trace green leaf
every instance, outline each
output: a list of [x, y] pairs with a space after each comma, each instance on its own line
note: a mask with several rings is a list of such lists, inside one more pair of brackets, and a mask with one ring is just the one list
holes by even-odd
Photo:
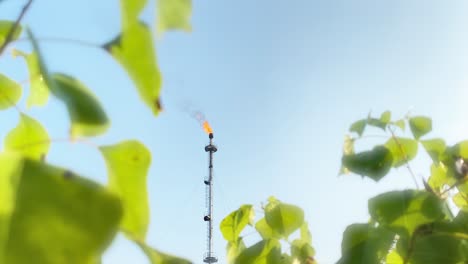
[[312, 244], [312, 237], [310, 232], [309, 229], [308, 223], [305, 220], [300, 229], [300, 239], [305, 242], [310, 244], [311, 242]]
[[411, 235], [418, 226], [440, 220], [444, 218], [444, 209], [443, 202], [434, 195], [425, 191], [406, 190], [402, 191], [394, 191], [385, 193], [377, 196], [369, 200], [369, 212], [372, 218], [382, 226], [389, 227], [403, 235]]
[[363, 136], [362, 135], [365, 129], [367, 122], [366, 118], [361, 120], [359, 120], [353, 123], [349, 129], [350, 132], [354, 132], [358, 134], [359, 136]]
[[141, 242], [137, 242], [143, 251], [148, 257], [150, 259], [150, 263], [153, 264], [190, 264], [193, 263], [187, 260], [170, 255], [156, 250]]
[[425, 236], [418, 239], [415, 244], [413, 252], [410, 259], [410, 263], [415, 264], [438, 264], [442, 263], [447, 264], [452, 264], [467, 263], [464, 261], [468, 261], [468, 258], [464, 257], [465, 252], [467, 252], [468, 248], [458, 240], [448, 235], [434, 235], [430, 236]]
[[341, 247], [342, 249], [342, 257], [336, 264], [349, 264], [372, 263], [381, 263], [381, 261], [386, 255], [391, 246], [395, 234], [383, 228], [377, 228], [373, 227], [368, 224], [352, 224], [346, 228], [343, 235], [343, 239]]
[[236, 259], [234, 263], [237, 264], [247, 264], [245, 263], [254, 264], [265, 264], [278, 263], [281, 255], [281, 247], [280, 243], [276, 240], [263, 240], [244, 250], [240, 254]]
[[52, 77], [56, 86], [52, 89], [52, 93], [66, 104], [71, 121], [71, 136], [95, 136], [104, 133], [109, 128], [109, 121], [97, 98], [91, 91], [80, 82], [72, 77], [62, 74], [54, 74]]
[[169, 30], [178, 30], [191, 31], [191, 24], [190, 22], [192, 10], [192, 0], [157, 0], [157, 27], [158, 35], [161, 35], [165, 32]]
[[261, 218], [255, 225], [255, 228], [260, 235], [264, 240], [273, 239], [280, 239], [281, 237], [281, 235], [270, 227], [266, 221], [266, 219], [265, 218]]
[[290, 249], [292, 258], [295, 259], [299, 260], [299, 263], [307, 263], [308, 260], [314, 260], [315, 253], [315, 249], [307, 242], [301, 239], [296, 239], [291, 243], [291, 247]]
[[454, 156], [459, 156], [466, 159], [467, 157], [468, 159], [468, 140], [464, 140], [466, 141], [462, 141], [456, 144], [447, 151]]
[[376, 146], [370, 151], [366, 151], [351, 155], [344, 155], [342, 158], [342, 165], [352, 172], [361, 175], [366, 176], [376, 181], [378, 181], [382, 178], [388, 173], [391, 168], [393, 163], [393, 159], [392, 154], [389, 149], [383, 146]]
[[35, 53], [37, 58], [38, 68], [39, 66], [39, 72], [42, 78], [46, 85], [49, 89], [53, 89], [55, 86], [54, 80], [52, 79], [46, 66], [38, 43], [34, 35], [31, 30], [27, 27], [26, 31], [28, 38], [30, 41], [33, 47], [33, 53]]
[[146, 180], [151, 161], [151, 153], [143, 144], [137, 141], [125, 141], [118, 144], [110, 146], [102, 146], [99, 148], [106, 162], [108, 171], [109, 185], [110, 190], [117, 194], [121, 198], [124, 209], [124, 216], [121, 224], [121, 228], [127, 236], [133, 239], [144, 240], [147, 232], [149, 221], [149, 204], [148, 200]]
[[19, 100], [21, 96], [22, 92], [21, 86], [19, 84], [5, 76], [1, 74], [0, 75], [0, 110], [2, 110], [15, 106]]
[[444, 185], [448, 184], [449, 180], [448, 176], [447, 175], [447, 170], [446, 166], [442, 163], [437, 163], [439, 164], [432, 164], [431, 167], [431, 175], [428, 181], [430, 187], [436, 190], [440, 191]]
[[254, 211], [252, 205], [242, 205], [239, 209], [231, 213], [226, 217], [222, 221], [220, 225], [221, 232], [225, 239], [230, 242], [234, 242], [237, 241], [241, 232], [247, 225], [253, 221]]
[[288, 204], [283, 203], [273, 198], [270, 198], [270, 202], [266, 205], [265, 210], [265, 219], [267, 223], [275, 232], [279, 234], [286, 239], [287, 239], [289, 235], [301, 227], [304, 222], [304, 213], [302, 209], [296, 206]]
[[28, 54], [18, 50], [14, 50], [14, 56], [20, 56], [24, 58], [27, 64], [29, 72], [30, 94], [27, 100], [27, 107], [38, 106], [43, 106], [47, 103], [49, 96], [49, 89], [46, 84], [40, 69], [38, 56], [35, 52]]
[[72, 124], [71, 127], [71, 132], [72, 136], [95, 136], [103, 133], [109, 128], [109, 122], [107, 117], [100, 105], [97, 99], [85, 86], [75, 79], [69, 76], [62, 74], [58, 74], [50, 75], [45, 64], [37, 42], [32, 32], [28, 28], [27, 33], [36, 54], [41, 75], [47, 86], [54, 95], [66, 104]]
[[404, 260], [400, 254], [399, 255], [396, 249], [392, 249], [389, 254], [386, 256], [385, 263], [390, 264], [404, 264]]
[[[15, 22], [13, 21], [0, 20], [0, 46], [4, 44], [5, 40], [11, 29], [14, 26]], [[12, 40], [14, 40], [18, 39], [21, 34], [22, 30], [22, 28], [19, 24], [18, 27], [16, 27]]]
[[43, 159], [47, 153], [50, 147], [50, 140], [46, 130], [42, 126], [39, 122], [32, 118], [22, 113], [20, 116], [19, 124], [6, 136], [5, 141], [5, 146], [6, 150], [10, 151], [14, 151], [19, 153], [27, 157], [38, 160]]
[[461, 192], [458, 192], [457, 194], [452, 197], [453, 201], [457, 207], [461, 209], [461, 210], [468, 211], [468, 195], [465, 194]]
[[146, 5], [147, 4], [147, 0], [120, 0], [121, 10], [121, 14], [122, 28], [125, 29], [133, 25], [134, 24], [139, 23], [139, 16], [142, 11]]
[[388, 124], [391, 120], [391, 113], [390, 111], [386, 111], [382, 113], [380, 119], [381, 122], [385, 124]]
[[421, 116], [417, 116], [409, 119], [409, 122], [410, 128], [415, 139], [418, 139], [423, 136], [430, 132], [432, 129], [432, 121], [429, 117]]
[[403, 131], [405, 131], [406, 125], [405, 120], [403, 119], [401, 119], [396, 121], [395, 120], [394, 125], [398, 127]]
[[1, 200], [0, 207], [0, 263], [21, 264], [64, 264], [94, 264], [113, 239], [117, 231], [122, 212], [118, 198], [111, 194], [104, 188], [92, 182], [65, 170], [53, 167], [38, 161], [24, 159], [10, 153], [0, 155], [1, 176], [0, 193]]
[[398, 167], [405, 164], [416, 156], [418, 149], [418, 145], [417, 141], [408, 138], [392, 137], [385, 143], [385, 147], [391, 151], [393, 158], [393, 166]]
[[135, 84], [141, 98], [152, 110], [156, 116], [161, 110], [160, 98], [161, 84], [162, 83], [161, 76], [156, 60], [153, 41], [149, 28], [145, 25], [140, 23], [136, 23], [124, 30], [120, 36], [103, 46], [121, 65], [127, 72]]
[[385, 130], [387, 125], [388, 124], [383, 122], [379, 119], [369, 117], [367, 120], [367, 124], [371, 126], [379, 128], [383, 130]]
[[242, 238], [238, 238], [235, 242], [228, 242], [227, 249], [227, 257], [228, 263], [234, 263], [235, 260], [243, 250], [245, 250], [246, 247], [244, 242]]
[[429, 140], [425, 140], [421, 141], [422, 144], [428, 154], [434, 162], [438, 162], [442, 160], [445, 153], [446, 149], [447, 148], [444, 140], [442, 139], [431, 139]]

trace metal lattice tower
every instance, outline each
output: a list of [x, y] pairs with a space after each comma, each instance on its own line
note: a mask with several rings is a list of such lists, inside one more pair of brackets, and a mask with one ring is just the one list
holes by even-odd
[[207, 213], [204, 217], [204, 219], [207, 223], [207, 252], [205, 253], [203, 261], [206, 263], [214, 263], [218, 262], [218, 258], [214, 255], [212, 247], [213, 247], [213, 153], [217, 152], [217, 147], [213, 143], [213, 133], [209, 133], [209, 140], [210, 138], [209, 145], [205, 146], [205, 151], [209, 153], [209, 172], [208, 177], [203, 181], [206, 186], [206, 201]]

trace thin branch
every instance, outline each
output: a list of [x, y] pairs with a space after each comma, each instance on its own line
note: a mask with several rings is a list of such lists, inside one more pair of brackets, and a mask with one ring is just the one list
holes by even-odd
[[[59, 37], [39, 37], [38, 36], [37, 41], [42, 42], [51, 42], [68, 44], [86, 47], [94, 48], [99, 49], [103, 49], [102, 45], [97, 43], [89, 42], [84, 40], [74, 39]], [[14, 41], [18, 42], [29, 41], [29, 39], [25, 38], [20, 38]]]
[[463, 178], [459, 180], [454, 184], [447, 189], [442, 192], [441, 195], [442, 196], [456, 187], [464, 183], [468, 180], [468, 177], [464, 177], [466, 178]]
[[419, 189], [419, 185], [416, 179], [416, 177], [410, 165], [409, 164], [408, 156], [405, 151], [395, 134], [392, 128], [390, 127], [388, 127], [393, 139], [394, 139], [398, 146], [400, 150], [404, 157], [406, 167], [410, 173], [415, 184], [417, 189]]
[[13, 40], [15, 33], [17, 30], [19, 26], [21, 21], [31, 5], [33, 1], [34, 0], [28, 0], [28, 1], [24, 7], [16, 20], [14, 24], [10, 29], [7, 35], [6, 36], [4, 43], [0, 46], [0, 55], [2, 54], [10, 42]]

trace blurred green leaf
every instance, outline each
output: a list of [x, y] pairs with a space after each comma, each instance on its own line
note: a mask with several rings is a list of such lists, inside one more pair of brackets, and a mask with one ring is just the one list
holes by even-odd
[[437, 196], [425, 191], [406, 190], [402, 191], [394, 191], [381, 194], [369, 200], [369, 212], [372, 218], [379, 223], [380, 226], [391, 228], [403, 235], [412, 235], [414, 231], [418, 226], [440, 220], [445, 217], [443, 203]]
[[147, 4], [147, 0], [120, 0], [122, 28], [125, 29], [132, 26], [134, 24], [140, 23], [139, 22], [139, 16], [142, 11], [146, 5]]
[[121, 65], [126, 71], [135, 84], [141, 98], [152, 110], [156, 116], [161, 110], [160, 98], [161, 84], [162, 83], [161, 76], [156, 60], [153, 41], [149, 28], [145, 25], [140, 23], [136, 23], [124, 30], [120, 36], [103, 46]]
[[221, 221], [220, 228], [222, 234], [226, 240], [230, 242], [234, 242], [238, 240], [240, 234], [247, 224], [252, 223], [254, 215], [254, 211], [252, 205], [242, 205], [239, 209], [231, 213]]
[[49, 96], [49, 89], [46, 84], [40, 69], [38, 56], [35, 52], [28, 54], [18, 50], [13, 50], [15, 56], [20, 56], [24, 58], [27, 64], [29, 72], [30, 94], [27, 100], [27, 107], [38, 106], [43, 106], [47, 103]]
[[428, 181], [429, 185], [434, 189], [440, 191], [445, 184], [448, 184], [447, 169], [443, 163], [440, 163], [436, 164], [432, 164], [431, 167], [431, 175]]
[[382, 113], [380, 119], [381, 122], [385, 124], [388, 124], [391, 120], [391, 113], [390, 111], [386, 111]]
[[281, 235], [270, 227], [266, 221], [266, 219], [265, 218], [261, 218], [255, 225], [255, 228], [260, 235], [264, 240], [273, 239], [280, 239], [281, 237]]
[[[11, 29], [14, 26], [15, 22], [13, 21], [0, 20], [0, 46], [4, 44], [5, 40]], [[13, 35], [12, 41], [18, 39], [21, 34], [22, 30], [22, 28], [19, 24]]]
[[350, 264], [373, 263], [380, 263], [385, 257], [392, 244], [395, 234], [383, 228], [376, 228], [369, 225], [371, 224], [352, 224], [345, 229], [343, 236], [342, 247], [342, 254], [341, 258], [336, 264]]
[[390, 150], [383, 146], [376, 146], [370, 151], [366, 151], [355, 154], [349, 155], [344, 155], [342, 158], [342, 165], [352, 172], [364, 176], [366, 176], [376, 181], [378, 181], [386, 175], [392, 167], [393, 161], [392, 152], [391, 154]]
[[365, 129], [367, 122], [366, 118], [355, 122], [350, 126], [349, 130], [350, 132], [354, 132], [358, 134], [359, 136], [363, 136], [362, 135]]
[[30, 41], [33, 47], [33, 53], [35, 53], [36, 54], [39, 71], [40, 74], [45, 84], [51, 90], [54, 86], [55, 88], [55, 84], [49, 73], [44, 61], [39, 45], [34, 35], [31, 30], [27, 27], [26, 31], [28, 38]]
[[245, 250], [246, 247], [244, 242], [242, 238], [238, 238], [236, 241], [232, 242], [228, 242], [227, 249], [227, 259], [229, 264], [234, 263], [236, 259], [243, 250]]
[[299, 263], [307, 263], [308, 260], [313, 260], [315, 255], [315, 250], [310, 243], [307, 242], [301, 239], [296, 239], [291, 243], [291, 247], [290, 249], [292, 258], [295, 259], [299, 260]]
[[449, 153], [454, 156], [459, 156], [465, 159], [468, 158], [468, 140], [464, 140], [464, 141], [459, 142], [450, 148], [448, 150]]
[[145, 239], [149, 223], [149, 206], [147, 190], [147, 176], [151, 161], [151, 153], [142, 143], [133, 140], [131, 141], [125, 141], [115, 145], [107, 146], [102, 146], [99, 148], [106, 162], [108, 171], [109, 185], [110, 190], [115, 193], [121, 198], [124, 209], [124, 215], [121, 224], [121, 228], [127, 236], [132, 239], [143, 240]]
[[280, 243], [276, 240], [263, 240], [243, 250], [240, 254], [236, 259], [234, 263], [237, 264], [266, 264], [279, 263], [281, 256], [281, 247]]
[[367, 120], [367, 124], [371, 126], [379, 128], [383, 130], [385, 130], [387, 125], [387, 124], [381, 121], [380, 119], [374, 118], [369, 117]]
[[398, 167], [405, 164], [406, 162], [412, 160], [416, 156], [418, 149], [418, 145], [417, 141], [408, 138], [392, 137], [385, 143], [385, 147], [391, 152], [393, 159], [393, 166]]
[[304, 221], [300, 229], [300, 239], [305, 242], [310, 244], [311, 242], [312, 244], [312, 237], [310, 232], [309, 229], [308, 223], [305, 221]]
[[423, 136], [430, 132], [432, 129], [432, 121], [429, 117], [421, 116], [417, 116], [409, 119], [409, 125], [415, 139], [418, 139]]
[[462, 210], [467, 211], [468, 211], [468, 195], [461, 192], [460, 192], [455, 195], [454, 194], [453, 198], [452, 198], [455, 205]]
[[57, 73], [52, 76], [55, 85], [51, 90], [54, 95], [65, 103], [71, 120], [71, 136], [95, 136], [104, 133], [109, 128], [109, 121], [97, 98], [89, 89], [76, 79], [67, 75]]
[[421, 142], [426, 151], [431, 158], [434, 162], [438, 162], [443, 159], [442, 158], [442, 157], [445, 153], [446, 149], [446, 145], [444, 140], [442, 139], [437, 139], [424, 140], [422, 141]]
[[19, 100], [21, 96], [22, 92], [21, 86], [19, 84], [5, 76], [1, 74], [0, 75], [0, 110], [2, 110], [15, 106], [16, 104]]
[[276, 233], [280, 234], [283, 238], [287, 239], [289, 235], [301, 227], [304, 221], [304, 213], [302, 209], [296, 206], [288, 204], [283, 203], [271, 197], [269, 202], [265, 208], [265, 219], [267, 223]]
[[398, 253], [396, 249], [394, 249], [390, 251], [386, 257], [385, 262], [387, 264], [404, 264], [404, 260], [400, 254]]
[[157, 29], [158, 35], [162, 35], [165, 32], [169, 30], [178, 30], [191, 31], [191, 24], [190, 22], [192, 10], [192, 0], [157, 0]]
[[5, 146], [6, 150], [10, 151], [14, 151], [19, 153], [27, 157], [38, 160], [42, 159], [47, 153], [50, 147], [50, 140], [47, 132], [38, 121], [22, 113], [20, 116], [19, 124], [6, 136], [5, 141]]
[[63, 169], [56, 168], [34, 160], [24, 159], [12, 154], [1, 154], [0, 158], [1, 174], [0, 195], [2, 202], [0, 206], [0, 263], [17, 264], [94, 264], [113, 239], [116, 234], [121, 216], [120, 201], [102, 187], [92, 182]]
[[403, 131], [405, 131], [406, 125], [405, 120], [403, 119], [401, 119], [396, 121], [395, 120], [394, 125], [398, 127]]
[[150, 260], [150, 264], [190, 264], [193, 263], [187, 260], [170, 255], [156, 250], [141, 242], [138, 242], [139, 245]]

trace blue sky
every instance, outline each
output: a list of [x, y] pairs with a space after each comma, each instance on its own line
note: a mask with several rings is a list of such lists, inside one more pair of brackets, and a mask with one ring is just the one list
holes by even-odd
[[[248, 0], [200, 1], [194, 0], [193, 33], [168, 33], [156, 42], [159, 63], [164, 79], [163, 103], [166, 110], [157, 118], [140, 102], [131, 82], [120, 67], [108, 55], [97, 49], [63, 43], [41, 42], [46, 60], [52, 70], [72, 74], [80, 79], [99, 96], [112, 121], [112, 127], [105, 136], [92, 140], [99, 144], [112, 144], [125, 139], [138, 138], [152, 150], [153, 158], [149, 181], [152, 221], [147, 241], [156, 248], [188, 258], [199, 264], [205, 251], [204, 192], [203, 178], [207, 175], [207, 156], [203, 148], [209, 139], [183, 109], [186, 104], [203, 111], [215, 130], [215, 140], [220, 150], [215, 155], [215, 227], [226, 214], [248, 202], [259, 208], [271, 194], [285, 202], [299, 205], [304, 209], [320, 263], [332, 263], [339, 258], [342, 232], [348, 224], [368, 221], [367, 199], [384, 191], [415, 187], [408, 172], [402, 167], [377, 184], [354, 175], [337, 177], [341, 156], [342, 141], [350, 124], [371, 111], [377, 115], [384, 110], [391, 110], [396, 118], [409, 112], [431, 116], [435, 122], [433, 136], [443, 136], [450, 144], [468, 138], [467, 105], [468, 87], [468, 2], [460, 0], [448, 1], [396, 0], [392, 1], [348, 0], [314, 1], [305, 0], [285, 1]], [[39, 37], [60, 37], [103, 43], [117, 35], [120, 26], [118, 1], [37, 0], [24, 20]], [[51, 163], [72, 168], [77, 172], [103, 183], [107, 180], [104, 162], [96, 150], [86, 145], [55, 143], [48, 158]], [[43, 122], [52, 138], [65, 138], [69, 126], [66, 112], [60, 102], [52, 100], [47, 107], [29, 110], [29, 114]], [[104, 263], [146, 263], [142, 252], [120, 236], [104, 257]], [[19, 81], [28, 77], [23, 61], [1, 56], [0, 70]], [[0, 19], [13, 19], [19, 11], [23, 1], [6, 0], [0, 6]], [[0, 112], [0, 137], [16, 124], [18, 117], [14, 110]], [[428, 177], [428, 159], [424, 157], [411, 163], [418, 177]], [[215, 250], [224, 264], [225, 243], [216, 227]], [[152, 2], [141, 17], [149, 23], [154, 23], [154, 6]], [[15, 47], [29, 49], [26, 43], [17, 43]], [[247, 235], [246, 241], [256, 241], [255, 235]]]

